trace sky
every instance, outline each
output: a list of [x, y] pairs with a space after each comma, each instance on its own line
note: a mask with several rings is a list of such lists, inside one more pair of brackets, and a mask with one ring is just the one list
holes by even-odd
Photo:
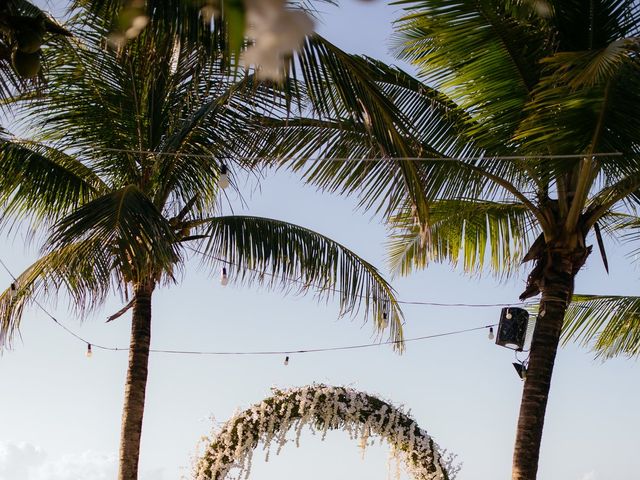
[[[236, 411], [261, 401], [273, 387], [287, 388], [317, 382], [354, 387], [403, 405], [441, 446], [456, 454], [462, 465], [459, 480], [508, 479], [522, 384], [512, 367], [513, 353], [490, 342], [484, 329], [476, 332], [407, 344], [407, 352], [398, 356], [390, 347], [292, 356], [286, 367], [283, 356], [261, 357], [174, 356], [155, 354], [151, 356], [140, 465], [141, 480], [189, 479], [189, 469], [199, 440]], [[24, 315], [20, 340], [0, 357], [0, 480], [99, 480], [115, 478], [116, 463], [127, 356], [122, 352], [95, 351], [91, 359], [84, 357], [86, 345], [67, 334], [35, 307]], [[178, 285], [157, 290], [153, 301], [153, 348], [201, 350], [287, 350], [374, 342], [370, 325], [363, 324], [361, 317], [338, 318], [336, 304], [264, 289], [220, 285], [218, 278], [191, 262]], [[601, 362], [587, 349], [573, 345], [559, 350], [547, 412], [538, 478], [546, 480], [634, 480], [640, 470], [640, 370], [636, 360], [618, 359]], [[405, 278], [391, 276], [385, 265], [385, 227], [369, 214], [355, 209], [356, 200], [323, 194], [301, 184], [296, 176], [282, 171], [266, 178], [258, 191], [248, 184], [241, 187], [248, 207], [235, 211], [291, 221], [331, 236], [382, 269], [403, 300], [467, 303], [514, 303], [525, 285], [526, 266], [519, 276], [500, 282], [488, 276], [470, 278], [446, 265], [436, 265]], [[305, 477], [309, 480], [365, 478], [383, 480], [391, 476], [386, 445], [370, 447], [363, 459], [357, 444], [339, 431], [330, 433], [324, 442], [310, 435], [303, 436], [300, 449], [291, 445], [265, 463], [262, 451], [256, 454], [251, 478], [269, 480]], [[388, 51], [391, 22], [399, 12], [381, 2], [344, 1], [340, 8], [326, 7], [318, 30], [345, 50], [393, 61]], [[500, 308], [457, 308], [405, 306], [405, 335], [409, 338], [497, 323]], [[608, 244], [611, 275], [606, 274], [597, 255], [592, 255], [577, 281], [577, 293], [637, 294], [638, 270], [626, 254], [624, 245]], [[108, 324], [105, 319], [123, 306], [115, 296], [97, 313], [81, 320], [72, 316], [63, 301], [46, 305], [65, 325], [95, 343], [124, 346], [128, 343], [130, 314]], [[29, 245], [20, 234], [0, 242], [0, 255], [13, 272], [20, 272], [36, 258], [37, 245]], [[0, 272], [0, 282], [11, 283], [8, 275]]]

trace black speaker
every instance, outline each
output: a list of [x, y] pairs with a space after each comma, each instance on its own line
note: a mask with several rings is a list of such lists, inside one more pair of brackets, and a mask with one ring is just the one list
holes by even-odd
[[508, 307], [502, 309], [495, 344], [518, 351], [522, 351], [525, 341], [529, 319], [529, 314], [527, 310], [520, 308]]

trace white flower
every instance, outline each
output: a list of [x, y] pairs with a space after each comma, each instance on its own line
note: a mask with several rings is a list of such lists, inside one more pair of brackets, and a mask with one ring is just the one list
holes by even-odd
[[[243, 412], [234, 416], [211, 441], [208, 449], [197, 465], [196, 478], [222, 480], [233, 468], [240, 471], [238, 478], [250, 471], [253, 450], [262, 441], [268, 462], [271, 444], [275, 441], [278, 454], [287, 441], [287, 432], [294, 430], [298, 446], [302, 427], [307, 425], [314, 434], [316, 424], [325, 437], [327, 429], [340, 427], [348, 433], [351, 438], [358, 440], [363, 449], [367, 447], [370, 436], [377, 436], [391, 445], [391, 453], [398, 462], [402, 462], [413, 477], [422, 480], [443, 479], [447, 470], [454, 475], [457, 471], [447, 459], [443, 460], [426, 432], [418, 428], [416, 424], [402, 409], [385, 403], [376, 411], [371, 401], [374, 397], [349, 389], [319, 385], [314, 385], [294, 390], [274, 390], [273, 396]], [[375, 404], [380, 404], [381, 400], [377, 399]]]
[[287, 60], [293, 53], [302, 47], [305, 37], [313, 32], [314, 25], [312, 20], [307, 13], [301, 10], [293, 10], [287, 9], [284, 0], [245, 0], [246, 14], [246, 35], [253, 44], [243, 53], [241, 61], [246, 67], [255, 66], [257, 78], [277, 81], [281, 80], [284, 76], [288, 67]]

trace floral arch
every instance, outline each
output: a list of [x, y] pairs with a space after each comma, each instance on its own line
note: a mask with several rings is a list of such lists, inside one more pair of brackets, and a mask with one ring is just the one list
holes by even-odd
[[433, 440], [406, 412], [374, 396], [349, 388], [322, 385], [318, 384], [285, 390], [275, 390], [272, 396], [237, 414], [223, 425], [220, 431], [207, 441], [206, 449], [195, 465], [194, 477], [198, 480], [223, 480], [233, 468], [248, 476], [254, 449], [262, 442], [267, 448], [276, 443], [278, 454], [287, 441], [287, 434], [291, 431], [295, 432], [295, 442], [298, 447], [301, 432], [306, 425], [315, 432], [321, 432], [323, 440], [329, 429], [341, 429], [347, 432], [352, 439], [359, 439], [363, 448], [367, 445], [370, 438], [376, 437], [389, 443], [393, 453], [404, 465], [409, 474], [416, 480], [452, 480], [457, 469], [451, 466], [452, 458], [444, 458]]

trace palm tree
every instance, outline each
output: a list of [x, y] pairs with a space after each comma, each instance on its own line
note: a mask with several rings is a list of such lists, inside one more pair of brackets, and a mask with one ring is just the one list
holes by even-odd
[[235, 172], [252, 166], [230, 157], [242, 135], [252, 128], [252, 117], [268, 111], [286, 110], [287, 98], [247, 73], [234, 74], [207, 41], [196, 46], [149, 28], [123, 49], [109, 49], [105, 41], [110, 22], [80, 13], [71, 23], [78, 26], [71, 40], [60, 39], [46, 52], [51, 68], [45, 93], [23, 111], [33, 138], [19, 139], [2, 130], [0, 134], [0, 201], [4, 207], [3, 226], [25, 220], [34, 231], [46, 232], [41, 258], [26, 269], [0, 298], [0, 346], [8, 346], [18, 330], [24, 309], [43, 295], [66, 291], [75, 310], [82, 313], [100, 306], [115, 289], [128, 303], [114, 318], [132, 309], [131, 336], [121, 434], [119, 480], [135, 480], [137, 473], [150, 343], [152, 298], [157, 285], [175, 283], [186, 258], [198, 251], [205, 266], [214, 269], [225, 265], [231, 278], [286, 288], [291, 277], [298, 279], [302, 290], [313, 289], [322, 296], [337, 295], [343, 313], [365, 311], [379, 332], [388, 330], [393, 339], [401, 342], [401, 313], [392, 290], [375, 268], [345, 247], [317, 233], [289, 223], [266, 218], [219, 215], [221, 193], [217, 184], [224, 166]]
[[[305, 155], [330, 151], [336, 156], [360, 155], [409, 156], [418, 151], [422, 154], [436, 153], [432, 148], [423, 149], [424, 145], [416, 141], [405, 114], [392, 98], [409, 94], [403, 101], [411, 103], [410, 89], [396, 85], [396, 71], [379, 62], [346, 53], [320, 35], [314, 34], [307, 37], [304, 45], [286, 58], [289, 64], [283, 70], [284, 80], [269, 86], [285, 98], [285, 108], [262, 111], [263, 129], [245, 131], [256, 136], [246, 135], [233, 148], [238, 156], [259, 158], [253, 163], [264, 164], [264, 158], [276, 157], [278, 153], [288, 151], [287, 144], [279, 146], [269, 140], [274, 125], [280, 127], [283, 120], [290, 132], [298, 132], [305, 137], [302, 149], [290, 149], [303, 159], [294, 167], [303, 168]], [[147, 29], [173, 34], [188, 45], [207, 43], [223, 65], [234, 65], [241, 51], [250, 44], [244, 36], [247, 5], [261, 2], [223, 0], [186, 2], [182, 0], [148, 0], [143, 10], [135, 10], [136, 14], [144, 14], [150, 19]], [[424, 191], [425, 186], [412, 163], [391, 161], [383, 166], [375, 163], [328, 166], [329, 174], [314, 179], [341, 193], [353, 193], [361, 190], [363, 179], [369, 190], [364, 194], [362, 206], [389, 214], [409, 198], [416, 211], [417, 217], [423, 221], [429, 216]], [[85, 8], [93, 14], [106, 19], [112, 32], [121, 29], [120, 20], [135, 3], [121, 0], [73, 0], [74, 5]], [[311, 16], [319, 16], [318, 6], [337, 5], [336, 0], [286, 0], [283, 4], [289, 9], [301, 9]], [[351, 168], [348, 182], [333, 184], [334, 173], [339, 171], [343, 173]], [[214, 5], [217, 15], [203, 23], [203, 10]], [[311, 107], [312, 118], [303, 120], [293, 118], [296, 113]], [[416, 115], [426, 114], [425, 105], [420, 105]], [[448, 109], [446, 98], [436, 95]], [[281, 135], [279, 130], [273, 140], [278, 143]], [[414, 81], [405, 74], [402, 81]], [[386, 182], [390, 175], [394, 177], [394, 182]], [[327, 144], [336, 148], [327, 150]]]
[[[397, 54], [417, 66], [423, 82], [400, 70], [366, 58], [351, 58], [352, 72], [342, 72], [339, 60], [319, 74], [319, 83], [329, 87], [325, 96], [343, 108], [330, 110], [325, 99], [311, 90], [312, 116], [293, 119], [263, 118], [264, 129], [253, 140], [265, 155], [280, 154], [289, 166], [302, 172], [305, 179], [329, 190], [360, 193], [363, 206], [383, 207], [392, 227], [391, 262], [402, 274], [436, 261], [461, 262], [467, 271], [487, 267], [501, 276], [515, 270], [523, 262], [535, 262], [521, 299], [541, 295], [520, 410], [513, 460], [513, 480], [531, 480], [536, 477], [545, 413], [555, 358], [565, 314], [573, 296], [574, 279], [591, 252], [587, 237], [592, 231], [600, 244], [598, 224], [616, 209], [635, 208], [640, 198], [640, 120], [635, 113], [640, 105], [640, 5], [632, 0], [598, 0], [583, 3], [566, 0], [518, 2], [507, 1], [465, 2], [446, 0], [402, 0], [407, 12], [398, 23]], [[345, 162], [306, 162], [308, 156], [351, 158]], [[305, 48], [325, 52], [332, 48], [312, 37]], [[415, 157], [413, 162], [393, 157]], [[411, 168], [416, 174], [402, 175]], [[364, 161], [369, 156], [381, 161]]]

